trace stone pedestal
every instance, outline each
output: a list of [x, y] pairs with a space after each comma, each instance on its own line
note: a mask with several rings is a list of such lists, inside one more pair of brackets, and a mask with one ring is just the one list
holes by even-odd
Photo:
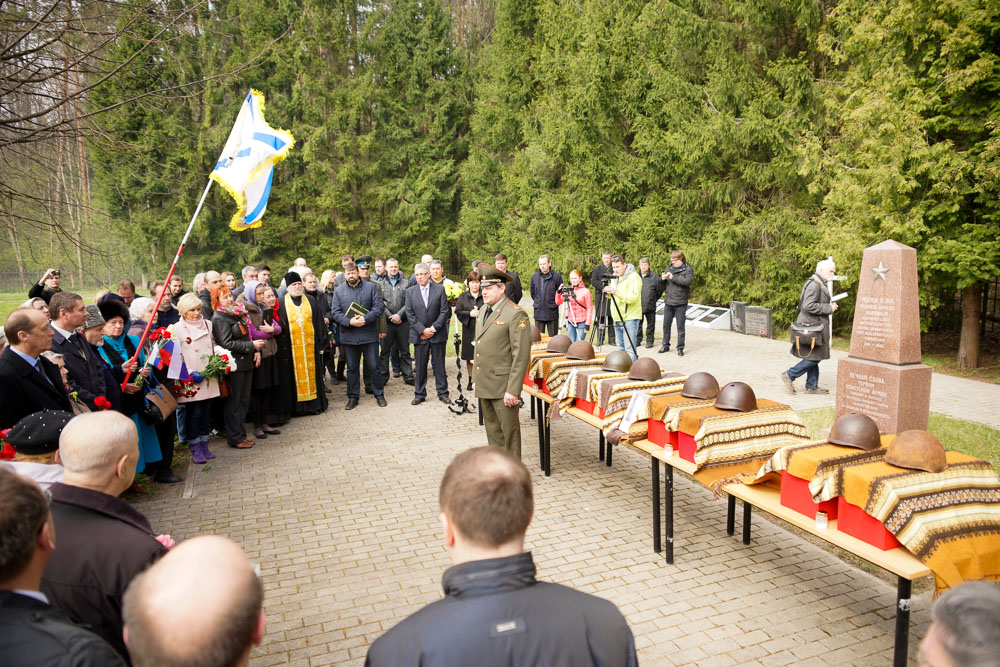
[[837, 401], [836, 416], [851, 412], [865, 414], [875, 421], [881, 432], [895, 434], [912, 429], [927, 430], [928, 422], [932, 368], [923, 364], [897, 365], [849, 357], [838, 362], [837, 379]]
[[838, 362], [836, 417], [851, 411], [866, 414], [876, 422], [883, 433], [898, 433], [906, 429], [927, 429], [930, 397], [931, 368], [921, 363], [917, 264], [915, 249], [890, 240], [865, 249], [860, 275], [850, 348], [849, 357]]

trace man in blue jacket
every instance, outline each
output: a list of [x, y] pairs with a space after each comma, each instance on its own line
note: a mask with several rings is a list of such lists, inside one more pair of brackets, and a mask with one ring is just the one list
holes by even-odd
[[[384, 396], [382, 376], [375, 365], [378, 355], [378, 336], [376, 323], [385, 310], [381, 290], [374, 282], [361, 280], [355, 262], [349, 262], [344, 265], [345, 282], [335, 289], [331, 307], [331, 315], [339, 327], [339, 340], [347, 360], [347, 402], [344, 410], [352, 410], [357, 406], [360, 396], [360, 362], [362, 355], [371, 377], [373, 390], [378, 405], [384, 408], [387, 404]], [[352, 312], [351, 306], [355, 304], [361, 308]]]
[[532, 275], [529, 288], [533, 301], [533, 314], [536, 325], [541, 332], [553, 336], [558, 333], [558, 326], [559, 312], [555, 300], [555, 296], [563, 281], [559, 273], [552, 270], [549, 255], [540, 255], [538, 262], [539, 270]]
[[430, 280], [430, 266], [422, 263], [414, 267], [415, 285], [407, 289], [405, 297], [405, 309], [406, 319], [409, 323], [409, 341], [414, 347], [414, 398], [410, 404], [417, 405], [423, 402], [426, 397], [427, 365], [430, 356], [434, 373], [437, 395], [442, 402], [450, 403], [445, 363], [448, 326], [451, 312], [444, 289], [441, 285]]
[[612, 602], [557, 584], [538, 581], [531, 553], [523, 551], [525, 534], [534, 512], [531, 474], [519, 459], [499, 446], [471, 448], [457, 455], [446, 470], [439, 490], [440, 519], [444, 540], [453, 564], [443, 575], [444, 598], [417, 611], [376, 640], [369, 649], [365, 665], [433, 665], [439, 667], [513, 665], [573, 665], [579, 667], [633, 667], [638, 663], [633, 635], [620, 611]]

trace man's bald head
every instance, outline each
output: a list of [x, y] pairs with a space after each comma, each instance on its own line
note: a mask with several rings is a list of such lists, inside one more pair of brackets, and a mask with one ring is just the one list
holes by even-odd
[[245, 663], [252, 645], [260, 643], [264, 632], [263, 588], [250, 563], [240, 547], [228, 539], [217, 536], [202, 536], [185, 541], [131, 582], [122, 602], [126, 641], [135, 667], [153, 666], [164, 667], [220, 667]]
[[449, 465], [442, 480], [439, 495], [440, 508], [457, 531], [470, 542], [482, 547], [495, 548], [523, 538], [533, 514], [533, 493], [530, 473], [520, 460], [501, 448], [486, 446], [466, 450], [455, 457]]
[[222, 277], [220, 273], [214, 270], [210, 270], [205, 273], [204, 281], [209, 290], [222, 284]]
[[129, 487], [133, 481], [138, 457], [138, 436], [136, 427], [132, 420], [118, 412], [110, 410], [79, 415], [70, 420], [59, 437], [59, 455], [65, 470], [65, 483], [100, 490], [116, 496]]

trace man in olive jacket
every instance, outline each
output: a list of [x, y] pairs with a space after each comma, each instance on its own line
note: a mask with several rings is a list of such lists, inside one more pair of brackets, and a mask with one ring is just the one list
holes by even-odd
[[444, 540], [453, 564], [443, 575], [444, 598], [421, 609], [378, 638], [370, 647], [365, 664], [372, 667], [401, 665], [468, 666], [488, 667], [512, 665], [573, 665], [577, 667], [635, 667], [637, 659], [633, 635], [620, 611], [612, 602], [557, 584], [537, 580], [531, 552], [524, 552], [524, 537], [534, 511], [531, 475], [521, 461], [497, 447], [476, 447], [458, 454], [447, 468], [439, 490], [440, 518]]
[[531, 333], [527, 314], [505, 296], [506, 285], [511, 281], [507, 273], [487, 264], [480, 264], [477, 270], [481, 275], [481, 288], [484, 304], [477, 319], [473, 375], [475, 394], [481, 401], [483, 418], [489, 444], [505, 448], [520, 458], [519, 397], [530, 357]]

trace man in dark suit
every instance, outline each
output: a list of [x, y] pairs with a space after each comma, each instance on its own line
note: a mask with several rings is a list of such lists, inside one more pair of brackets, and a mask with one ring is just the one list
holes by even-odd
[[431, 356], [437, 394], [440, 400], [445, 403], [450, 403], [445, 365], [446, 349], [450, 309], [443, 286], [430, 281], [430, 270], [427, 264], [422, 263], [415, 266], [414, 275], [417, 284], [407, 289], [405, 301], [406, 319], [410, 323], [409, 342], [414, 345], [415, 379], [413, 406], [422, 403], [426, 397], [426, 389], [428, 356]]
[[55, 531], [44, 493], [35, 483], [8, 470], [0, 468], [0, 542], [6, 546], [0, 552], [0, 651], [5, 667], [16, 667], [46, 665], [94, 665], [125, 666], [125, 662], [106, 642], [90, 632], [75, 625], [40, 593], [39, 588], [42, 572], [55, 547]]
[[[67, 292], [60, 292], [53, 296], [50, 306], [51, 327], [53, 331], [52, 342], [52, 350], [63, 355], [65, 364], [69, 374], [68, 380], [71, 388], [91, 410], [99, 410], [94, 401], [100, 396], [107, 397], [107, 390], [102, 362], [88, 345], [82, 333], [76, 331], [82, 327], [87, 316], [86, 308], [82, 299], [79, 295]], [[118, 301], [127, 327], [127, 308]]]
[[39, 310], [25, 308], [13, 311], [7, 318], [4, 324], [5, 334], [10, 344], [0, 355], [0, 430], [12, 427], [25, 416], [46, 409], [72, 411], [58, 368], [51, 362], [41, 357], [41, 353], [50, 349], [53, 333], [47, 317]]

